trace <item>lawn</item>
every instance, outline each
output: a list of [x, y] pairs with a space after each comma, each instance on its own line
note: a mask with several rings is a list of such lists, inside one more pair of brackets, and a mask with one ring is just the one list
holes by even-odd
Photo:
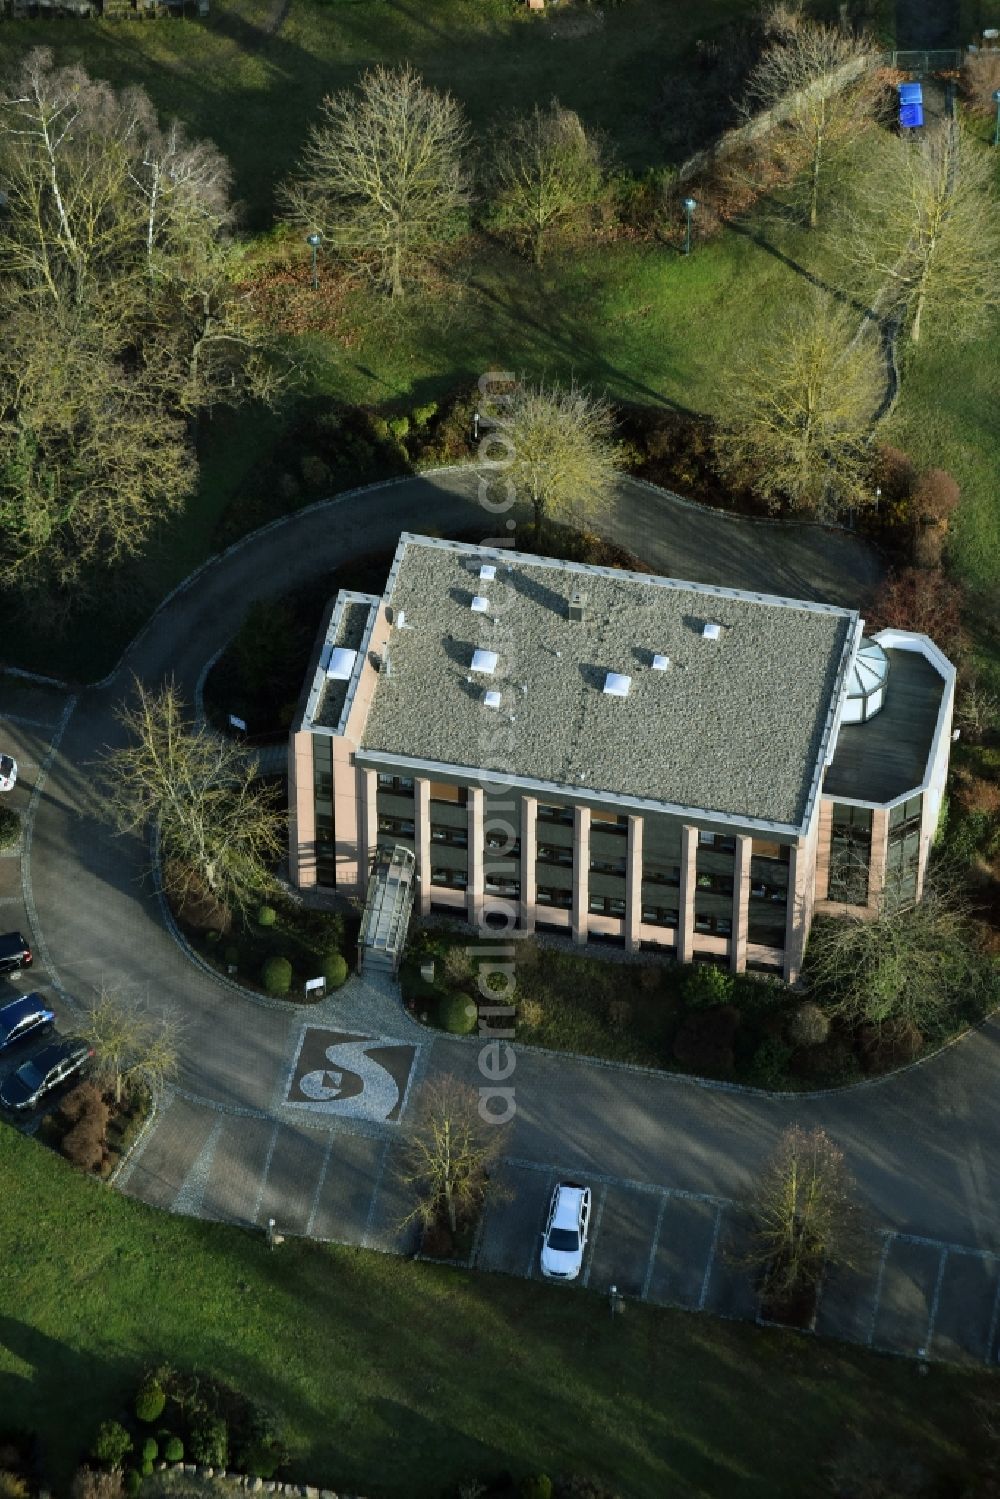
[[5, 1185], [0, 1247], [6, 1293], [0, 1313], [0, 1407], [3, 1423], [41, 1431], [49, 1483], [61, 1491], [101, 1418], [118, 1413], [146, 1360], [206, 1369], [285, 1413], [297, 1479], [388, 1499], [453, 1494], [460, 1480], [478, 1473], [589, 1470], [615, 1482], [627, 1499], [699, 1495], [776, 1499], [813, 1490], [827, 1461], [851, 1452], [855, 1432], [957, 1486], [982, 1443], [973, 1397], [992, 1388], [991, 1375], [935, 1367], [922, 1379], [911, 1362], [686, 1314], [635, 1305], [613, 1323], [598, 1296], [405, 1261], [374, 1253], [288, 1241], [272, 1254], [257, 1235], [153, 1211], [80, 1176], [34, 1143], [0, 1127], [0, 1175]]

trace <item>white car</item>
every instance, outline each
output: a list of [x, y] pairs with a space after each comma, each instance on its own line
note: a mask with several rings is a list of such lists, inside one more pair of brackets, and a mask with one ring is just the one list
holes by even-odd
[[591, 1210], [591, 1189], [571, 1182], [556, 1185], [552, 1198], [546, 1227], [542, 1237], [540, 1264], [542, 1275], [549, 1279], [575, 1280], [580, 1273], [588, 1234]]
[[0, 792], [12, 791], [16, 782], [18, 767], [13, 757], [7, 754], [0, 754]]

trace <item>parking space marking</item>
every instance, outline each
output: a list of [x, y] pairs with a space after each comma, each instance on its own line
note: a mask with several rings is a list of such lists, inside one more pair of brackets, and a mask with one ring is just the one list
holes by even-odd
[[870, 1347], [873, 1343], [886, 1265], [892, 1242], [895, 1237], [894, 1232], [890, 1231], [884, 1234], [884, 1240], [877, 1273], [869, 1331], [866, 1342]]
[[934, 1330], [939, 1308], [942, 1284], [945, 1272], [949, 1251], [948, 1247], [942, 1247], [939, 1262], [929, 1313], [927, 1334], [922, 1348], [917, 1352], [924, 1356], [929, 1352], [934, 1334]]
[[681, 1188], [669, 1187], [663, 1184], [644, 1182], [600, 1172], [583, 1167], [565, 1168], [550, 1162], [541, 1162], [524, 1158], [507, 1156], [503, 1158], [503, 1163], [516, 1168], [567, 1175], [582, 1174], [590, 1181], [602, 1184], [618, 1186], [652, 1195], [664, 1193], [669, 1196], [724, 1206], [729, 1205], [731, 1200], [712, 1194], [696, 1192]]
[[305, 1232], [307, 1237], [312, 1237], [319, 1206], [320, 1198], [332, 1153], [334, 1138], [332, 1132], [328, 1138], [323, 1156], [309, 1216]]
[[385, 1140], [381, 1152], [364, 1231], [361, 1240], [361, 1248], [369, 1248], [369, 1240], [374, 1218], [376, 1205], [384, 1174], [389, 1150], [389, 1141]]
[[533, 1243], [525, 1274], [526, 1278], [531, 1278], [540, 1254], [537, 1244], [544, 1234], [552, 1197], [559, 1174], [554, 1168], [546, 1168], [548, 1176], [542, 1207], [538, 1237]]
[[594, 1219], [593, 1231], [590, 1238], [590, 1251], [587, 1265], [582, 1278], [582, 1285], [586, 1288], [589, 1284], [594, 1256], [594, 1251], [599, 1234], [608, 1189], [608, 1185], [604, 1184], [601, 1189], [601, 1193]]
[[252, 1219], [253, 1224], [257, 1222], [270, 1169], [280, 1126], [279, 1122], [275, 1122], [267, 1150], [259, 1181]]
[[645, 1274], [640, 1295], [643, 1302], [647, 1299], [654, 1269], [654, 1262], [658, 1247], [662, 1223], [668, 1198], [666, 1194], [662, 1194], [660, 1201]]
[[698, 1311], [703, 1310], [706, 1302], [711, 1275], [714, 1265], [718, 1242], [720, 1234], [722, 1214], [724, 1204], [720, 1202], [717, 1208], [712, 1238], [698, 1301]]

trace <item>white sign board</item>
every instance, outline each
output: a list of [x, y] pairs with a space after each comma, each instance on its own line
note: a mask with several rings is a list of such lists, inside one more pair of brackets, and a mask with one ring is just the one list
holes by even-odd
[[305, 993], [308, 994], [317, 990], [325, 988], [326, 979], [322, 977], [318, 977], [305, 981]]
[[246, 733], [247, 727], [246, 722], [239, 718], [231, 714], [229, 716], [229, 723], [231, 727]]

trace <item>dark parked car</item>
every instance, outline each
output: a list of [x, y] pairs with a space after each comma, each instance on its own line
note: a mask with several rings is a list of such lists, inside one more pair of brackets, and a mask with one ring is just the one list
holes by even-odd
[[84, 1039], [70, 1038], [47, 1045], [26, 1061], [0, 1085], [0, 1105], [8, 1109], [20, 1111], [33, 1107], [56, 1088], [78, 1075], [93, 1054], [93, 1049]]
[[17, 998], [0, 1008], [0, 1053], [29, 1038], [37, 1039], [52, 1029], [55, 1021], [54, 1012], [47, 1007], [41, 995], [35, 992]]
[[20, 932], [15, 931], [0, 935], [0, 974], [15, 973], [31, 966], [33, 959], [31, 948]]

